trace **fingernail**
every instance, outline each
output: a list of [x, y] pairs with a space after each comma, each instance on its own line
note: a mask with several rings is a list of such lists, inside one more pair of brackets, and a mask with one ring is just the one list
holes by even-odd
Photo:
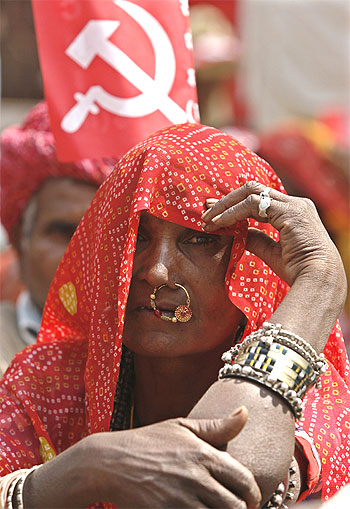
[[213, 218], [212, 221], [214, 223], [215, 223], [221, 219], [222, 215], [223, 214], [219, 214], [219, 215]]
[[206, 205], [209, 210], [215, 206], [217, 202], [217, 201], [213, 202], [206, 202]]
[[230, 415], [230, 417], [234, 417], [235, 415], [235, 417], [242, 413], [245, 407], [244, 406], [240, 406], [242, 407], [239, 407], [233, 411]]

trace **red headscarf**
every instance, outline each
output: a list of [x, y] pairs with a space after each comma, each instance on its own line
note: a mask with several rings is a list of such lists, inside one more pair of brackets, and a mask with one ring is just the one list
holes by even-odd
[[[208, 197], [219, 198], [252, 179], [283, 192], [282, 184], [269, 165], [230, 136], [214, 129], [196, 124], [184, 124], [159, 131], [131, 150], [121, 159], [116, 169], [101, 186], [77, 229], [59, 266], [49, 292], [37, 344], [17, 355], [2, 384], [5, 396], [1, 406], [5, 429], [0, 436], [12, 453], [6, 452], [2, 464], [5, 472], [47, 459], [47, 455], [62, 451], [87, 433], [108, 431], [120, 365], [124, 319], [132, 270], [133, 258], [141, 209], [183, 226], [202, 231], [201, 215]], [[349, 451], [344, 435], [347, 424], [346, 404], [350, 399], [346, 384], [349, 371], [340, 329], [335, 327], [325, 350], [330, 367], [323, 377], [322, 390], [310, 389], [307, 398], [305, 415], [301, 423], [316, 443], [324, 468], [324, 495], [328, 496], [349, 480], [346, 461]], [[270, 225], [246, 219], [230, 229], [234, 239], [225, 281], [229, 298], [248, 318], [245, 336], [269, 318], [286, 294], [287, 286], [258, 257], [244, 250], [248, 226], [259, 228], [276, 240], [279, 235]], [[42, 449], [33, 437], [33, 426], [39, 438]], [[11, 455], [20, 449], [22, 457]]]
[[50, 121], [46, 102], [41, 102], [33, 107], [20, 127], [14, 126], [4, 130], [1, 136], [1, 220], [11, 239], [14, 226], [16, 225], [31, 197], [48, 178], [57, 177], [69, 177], [88, 182], [99, 186], [117, 163], [116, 159], [91, 160], [86, 159], [73, 163], [60, 163], [57, 158], [54, 139], [50, 126]]

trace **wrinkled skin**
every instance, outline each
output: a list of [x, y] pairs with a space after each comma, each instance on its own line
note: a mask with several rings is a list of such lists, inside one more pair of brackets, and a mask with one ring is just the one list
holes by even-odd
[[[139, 508], [154, 507], [185, 508], [189, 507], [246, 508], [257, 508], [261, 499], [259, 488], [250, 472], [226, 452], [217, 448], [224, 448], [226, 443], [237, 435], [246, 422], [247, 412], [244, 407], [227, 419], [207, 420], [175, 419], [132, 430], [91, 435], [66, 451], [35, 472], [35, 482], [28, 482], [24, 500], [25, 507], [34, 508], [48, 507], [43, 501], [42, 490], [46, 490], [46, 497], [51, 496], [50, 508], [82, 508], [97, 500], [109, 501], [120, 507]], [[88, 460], [93, 457], [98, 458], [92, 469]], [[55, 475], [55, 484], [46, 482]], [[36, 483], [42, 487], [41, 491], [36, 489]], [[74, 478], [74, 483], [68, 481]]]

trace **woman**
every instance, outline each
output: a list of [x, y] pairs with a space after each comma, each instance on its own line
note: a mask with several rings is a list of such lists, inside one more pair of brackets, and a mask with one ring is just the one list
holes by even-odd
[[[257, 507], [268, 499], [281, 481], [286, 481], [274, 499], [275, 505], [319, 489], [318, 457], [322, 466], [323, 498], [327, 498], [348, 481], [345, 407], [350, 399], [346, 383], [348, 366], [338, 325], [332, 328], [343, 303], [346, 290], [341, 260], [309, 201], [284, 195], [282, 185], [269, 165], [228, 135], [206, 126], [186, 124], [161, 130], [127, 153], [98, 191], [75, 234], [58, 269], [47, 299], [38, 343], [17, 355], [1, 386], [1, 475], [45, 462], [41, 467], [11, 485], [7, 506], [14, 500], [25, 507], [83, 507], [101, 500], [122, 507]], [[327, 371], [321, 377], [321, 389], [311, 388], [305, 398], [305, 410], [295, 433], [295, 419], [291, 404], [275, 390], [244, 375], [216, 380], [223, 352], [261, 327], [267, 320], [303, 337], [327, 356]], [[293, 453], [297, 458], [295, 479], [287, 479]], [[310, 450], [313, 441], [319, 454]], [[293, 492], [285, 493], [288, 484]]]

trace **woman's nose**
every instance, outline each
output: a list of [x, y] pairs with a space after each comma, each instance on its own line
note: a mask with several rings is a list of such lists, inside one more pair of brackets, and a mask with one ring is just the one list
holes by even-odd
[[168, 286], [171, 282], [169, 278], [169, 272], [167, 267], [161, 262], [156, 262], [151, 265], [145, 273], [145, 278], [150, 285], [154, 287], [158, 286], [162, 284], [167, 284]]
[[139, 277], [147, 281], [151, 287], [156, 287], [165, 284], [171, 288], [176, 289], [175, 283], [176, 277], [175, 279], [174, 269], [176, 262], [173, 258], [169, 249], [163, 247], [162, 249], [156, 249], [151, 252], [153, 253], [144, 253], [144, 258], [141, 269], [139, 272]]

